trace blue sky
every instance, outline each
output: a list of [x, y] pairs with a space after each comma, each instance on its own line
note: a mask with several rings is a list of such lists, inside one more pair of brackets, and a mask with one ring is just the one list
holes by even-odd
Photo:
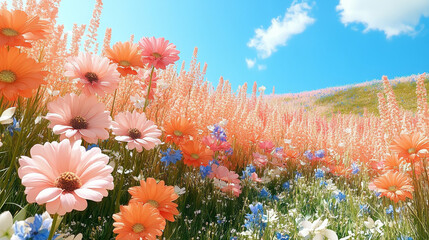
[[[252, 84], [255, 80], [259, 85], [265, 85], [269, 94], [274, 85], [277, 93], [292, 93], [373, 80], [385, 75], [391, 78], [429, 71], [429, 0], [376, 0], [293, 1], [289, 0], [269, 1], [252, 0], [240, 1], [220, 0], [214, 1], [178, 0], [159, 0], [155, 1], [139, 0], [105, 0], [99, 33], [102, 38], [107, 27], [112, 28], [112, 42], [128, 40], [131, 34], [135, 34], [136, 41], [144, 36], [165, 37], [177, 46], [181, 59], [189, 63], [195, 46], [199, 48], [199, 61], [208, 64], [206, 79], [216, 85], [220, 76], [230, 81], [234, 90], [245, 82]], [[59, 21], [70, 32], [74, 23], [89, 23], [95, 1], [81, 0], [63, 0], [60, 6]]]

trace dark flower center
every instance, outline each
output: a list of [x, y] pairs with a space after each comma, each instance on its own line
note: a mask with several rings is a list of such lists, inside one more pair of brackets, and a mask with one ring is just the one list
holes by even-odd
[[61, 188], [62, 189], [68, 192], [71, 192], [81, 187], [82, 185], [81, 181], [78, 176], [74, 173], [70, 172], [63, 172], [55, 181], [55, 187]]
[[9, 70], [4, 70], [0, 71], [0, 81], [2, 82], [11, 83], [15, 81], [16, 79], [16, 74], [13, 72]]
[[85, 78], [91, 83], [96, 82], [98, 82], [99, 79], [96, 73], [92, 72], [88, 72], [85, 74]]
[[3, 28], [1, 31], [2, 34], [8, 37], [13, 37], [19, 35], [19, 34], [16, 30], [9, 28]]
[[192, 152], [191, 157], [195, 159], [199, 159], [199, 155], [195, 153], [193, 153]]
[[138, 223], [136, 224], [134, 224], [132, 228], [132, 229], [135, 233], [139, 233], [144, 231], [145, 229], [145, 228], [142, 224]]
[[387, 189], [389, 189], [389, 191], [396, 191], [397, 189], [397, 187], [395, 186], [391, 186]]
[[88, 127], [88, 122], [85, 120], [86, 119], [80, 116], [78, 116], [71, 119], [70, 124], [74, 129], [87, 129]]
[[162, 56], [162, 55], [156, 52], [155, 52], [151, 54], [153, 55], [151, 56], [154, 56], [156, 58], [161, 58]]
[[180, 137], [181, 136], [184, 134], [180, 131], [179, 130], [175, 130], [174, 133], [175, 135]]
[[157, 201], [153, 200], [148, 200], [147, 203], [151, 204], [153, 207], [158, 208], [159, 204]]
[[119, 65], [122, 66], [127, 67], [131, 65], [129, 61], [123, 60], [119, 62]]
[[142, 135], [140, 131], [139, 130], [135, 128], [132, 128], [128, 130], [129, 137], [134, 138], [132, 139], [136, 139], [141, 138], [141, 134]]

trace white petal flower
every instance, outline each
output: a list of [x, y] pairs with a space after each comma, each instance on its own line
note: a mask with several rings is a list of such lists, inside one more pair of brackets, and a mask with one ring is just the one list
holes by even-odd
[[0, 214], [0, 240], [9, 240], [10, 238], [13, 234], [14, 233], [13, 230], [12, 225], [13, 227], [13, 218], [10, 212], [8, 211], [6, 211]]
[[319, 218], [312, 223], [308, 221], [304, 221], [300, 224], [302, 228], [299, 232], [299, 235], [303, 237], [312, 236], [314, 240], [322, 240], [326, 237], [329, 240], [338, 240], [338, 236], [337, 235], [333, 230], [327, 229], [326, 228], [328, 225], [328, 220], [326, 219], [323, 221]]
[[0, 117], [0, 124], [9, 124], [13, 123], [13, 119], [12, 118], [16, 110], [16, 107], [12, 107], [5, 110]]

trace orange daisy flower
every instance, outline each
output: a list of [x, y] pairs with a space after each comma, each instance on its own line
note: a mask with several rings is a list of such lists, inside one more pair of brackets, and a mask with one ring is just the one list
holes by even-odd
[[400, 166], [403, 161], [403, 160], [398, 157], [398, 154], [394, 154], [392, 155], [388, 154], [383, 162], [384, 164], [384, 170], [391, 171], [398, 171], [400, 170]]
[[166, 142], [174, 142], [175, 144], [179, 144], [183, 142], [184, 140], [194, 136], [198, 134], [193, 124], [188, 120], [184, 118], [175, 118], [165, 124], [164, 128], [166, 136]]
[[154, 178], [147, 178], [147, 181], [141, 180], [140, 183], [141, 186], [132, 187], [128, 190], [132, 197], [129, 203], [137, 203], [150, 204], [158, 210], [162, 217], [169, 221], [174, 222], [174, 215], [178, 215], [177, 204], [172, 202], [178, 198], [178, 195], [174, 192], [174, 187], [170, 186], [165, 186], [164, 180], [157, 183]]
[[405, 201], [407, 197], [411, 199], [413, 198], [412, 193], [415, 190], [411, 184], [411, 179], [404, 174], [399, 172], [390, 171], [377, 178], [373, 181], [373, 185], [377, 188], [377, 191], [381, 193], [381, 196], [385, 196], [391, 199], [392, 201], [397, 202], [400, 200]]
[[119, 64], [117, 69], [119, 73], [120, 72], [122, 76], [126, 76], [128, 74], [137, 75], [136, 71], [131, 68], [134, 67], [138, 67], [143, 68], [143, 63], [141, 60], [141, 55], [138, 50], [138, 45], [131, 42], [118, 42], [113, 45], [113, 49], [109, 48], [105, 50], [105, 55], [113, 62]]
[[44, 20], [40, 20], [38, 16], [28, 16], [24, 11], [16, 10], [11, 12], [2, 8], [0, 11], [0, 47], [5, 45], [12, 46], [16, 46], [31, 47], [31, 44], [26, 40], [35, 40], [44, 39], [49, 32], [49, 22]]
[[28, 58], [26, 54], [19, 52], [19, 49], [15, 48], [11, 48], [8, 50], [6, 46], [0, 47], [0, 95], [4, 96], [10, 101], [15, 100], [19, 95], [25, 97], [32, 97], [32, 90], [38, 88], [44, 81], [44, 77], [48, 73], [42, 70], [45, 64], [38, 63], [31, 58]]
[[149, 204], [131, 203], [127, 206], [120, 206], [120, 212], [112, 216], [115, 221], [113, 224], [114, 228], [113, 232], [119, 235], [115, 239], [122, 240], [130, 240], [134, 239], [155, 240], [157, 236], [161, 236], [166, 224], [164, 218], [160, 215], [158, 210]]
[[417, 155], [420, 150], [425, 149], [429, 150], [429, 139], [419, 133], [414, 133], [412, 134], [402, 134], [394, 139], [392, 145], [391, 143], [390, 149], [395, 152], [399, 153], [399, 157], [404, 157], [407, 161], [411, 160], [413, 162], [417, 160], [418, 160], [418, 155]]
[[205, 146], [196, 141], [190, 141], [180, 146], [183, 153], [184, 159], [184, 163], [195, 167], [206, 166], [208, 165], [210, 160], [212, 160], [213, 156], [213, 152]]

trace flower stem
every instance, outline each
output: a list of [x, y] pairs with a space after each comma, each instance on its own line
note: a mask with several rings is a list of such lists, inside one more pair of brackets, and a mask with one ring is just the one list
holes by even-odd
[[147, 95], [145, 101], [143, 112], [145, 112], [146, 109], [149, 103], [149, 98], [151, 87], [152, 79], [154, 70], [154, 66], [152, 66], [152, 70], [151, 70], [149, 83], [148, 88]]
[[114, 93], [113, 101], [112, 104], [111, 113], [111, 117], [113, 117], [113, 112], [116, 98], [117, 92], [117, 88]]
[[53, 221], [51, 226], [50, 233], [48, 239], [48, 240], [52, 240], [55, 232], [56, 230], [56, 228], [58, 217], [59, 216], [58, 213], [56, 213], [53, 218]]

